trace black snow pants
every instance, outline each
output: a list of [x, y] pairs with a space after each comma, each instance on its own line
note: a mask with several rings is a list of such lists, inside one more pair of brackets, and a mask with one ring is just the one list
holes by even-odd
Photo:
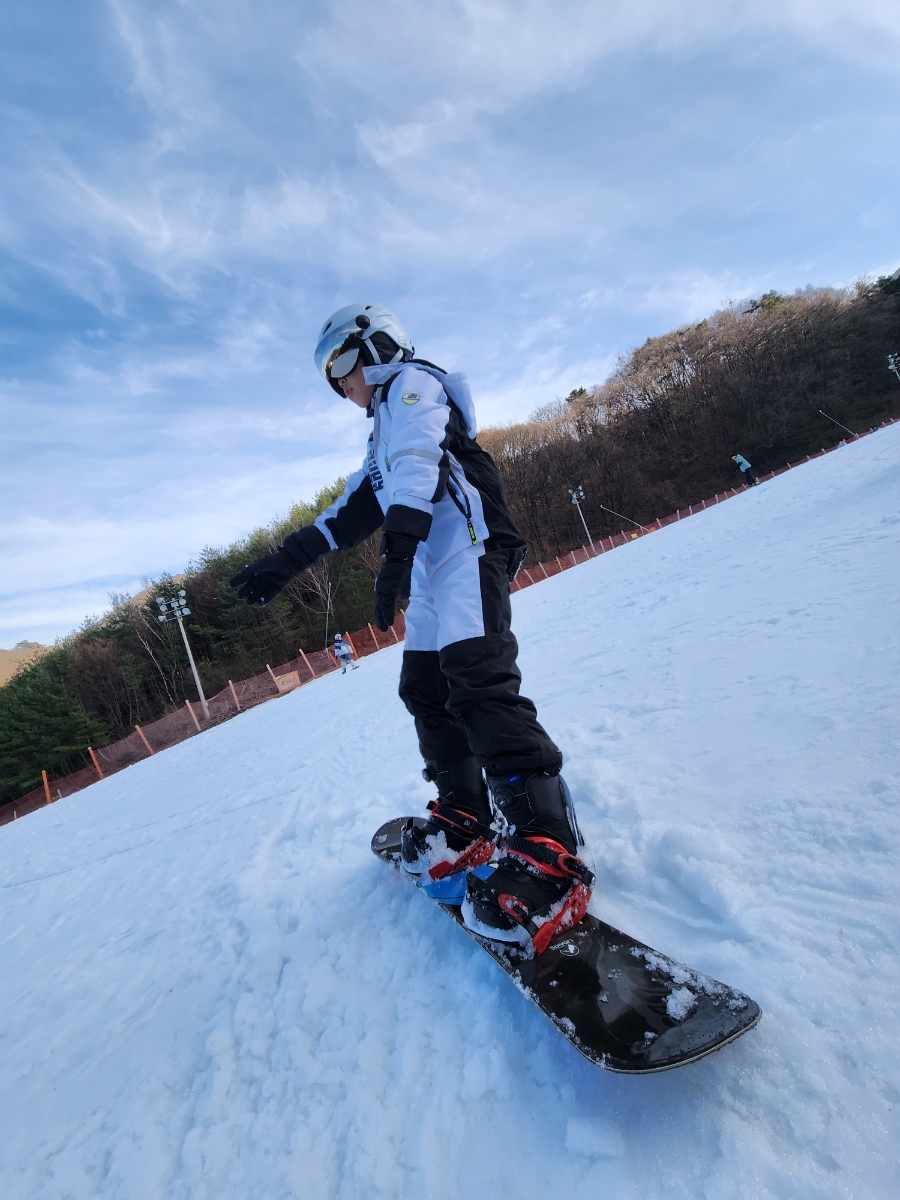
[[414, 718], [423, 759], [454, 763], [474, 755], [489, 774], [500, 775], [524, 768], [560, 768], [562, 758], [559, 750], [539, 723], [534, 703], [519, 692], [521, 677], [517, 664], [517, 641], [512, 633], [507, 554], [501, 550], [484, 554], [478, 561], [485, 635], [454, 642], [437, 651], [404, 651], [399, 690], [401, 699]]

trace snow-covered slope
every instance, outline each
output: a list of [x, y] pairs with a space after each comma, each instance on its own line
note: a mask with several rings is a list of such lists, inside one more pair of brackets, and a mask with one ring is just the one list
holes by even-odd
[[293, 1197], [641, 1197], [889, 1198], [900, 1194], [900, 1046], [897, 1031], [900, 822], [898, 818], [898, 542], [900, 538], [900, 425], [514, 597], [526, 687], [567, 757], [566, 772], [599, 863], [596, 911], [654, 946], [750, 993], [766, 1012], [758, 1029], [702, 1063], [654, 1077], [620, 1078], [588, 1065], [442, 913], [370, 855], [369, 836], [382, 820], [426, 803], [411, 725], [396, 696], [399, 647], [275, 701], [0, 831], [0, 1192], [4, 1197], [241, 1200]]

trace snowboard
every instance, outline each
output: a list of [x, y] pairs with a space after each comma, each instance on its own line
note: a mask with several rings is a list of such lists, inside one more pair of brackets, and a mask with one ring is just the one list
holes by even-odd
[[[421, 887], [466, 934], [482, 948], [571, 1043], [593, 1063], [611, 1071], [630, 1074], [654, 1073], [691, 1063], [735, 1040], [758, 1023], [762, 1014], [758, 1005], [744, 994], [671, 959], [591, 915], [586, 915], [580, 923], [553, 938], [543, 953], [481, 936], [465, 927], [459, 907], [465, 894], [465, 875], [461, 873]], [[397, 818], [379, 827], [372, 840], [373, 854], [400, 871], [401, 828], [408, 818]], [[489, 866], [476, 868], [483, 878], [493, 869]]]

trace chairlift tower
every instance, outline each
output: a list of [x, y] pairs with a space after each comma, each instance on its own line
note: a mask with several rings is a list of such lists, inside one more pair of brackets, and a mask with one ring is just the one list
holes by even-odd
[[190, 664], [205, 719], [210, 720], [210, 715], [208, 705], [200, 680], [183, 622], [183, 618], [190, 615], [190, 610], [186, 605], [186, 593], [185, 589], [180, 589], [175, 598], [167, 601], [157, 596], [157, 604], [161, 610], [157, 620], [163, 625], [174, 620], [178, 624]]

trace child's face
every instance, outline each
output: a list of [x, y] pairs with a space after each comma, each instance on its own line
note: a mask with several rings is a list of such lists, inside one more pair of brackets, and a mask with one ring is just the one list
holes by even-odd
[[366, 409], [369, 405], [375, 392], [375, 386], [366, 384], [363, 375], [363, 367], [360, 362], [350, 374], [342, 378], [338, 382], [344, 393], [353, 403], [362, 409]]

